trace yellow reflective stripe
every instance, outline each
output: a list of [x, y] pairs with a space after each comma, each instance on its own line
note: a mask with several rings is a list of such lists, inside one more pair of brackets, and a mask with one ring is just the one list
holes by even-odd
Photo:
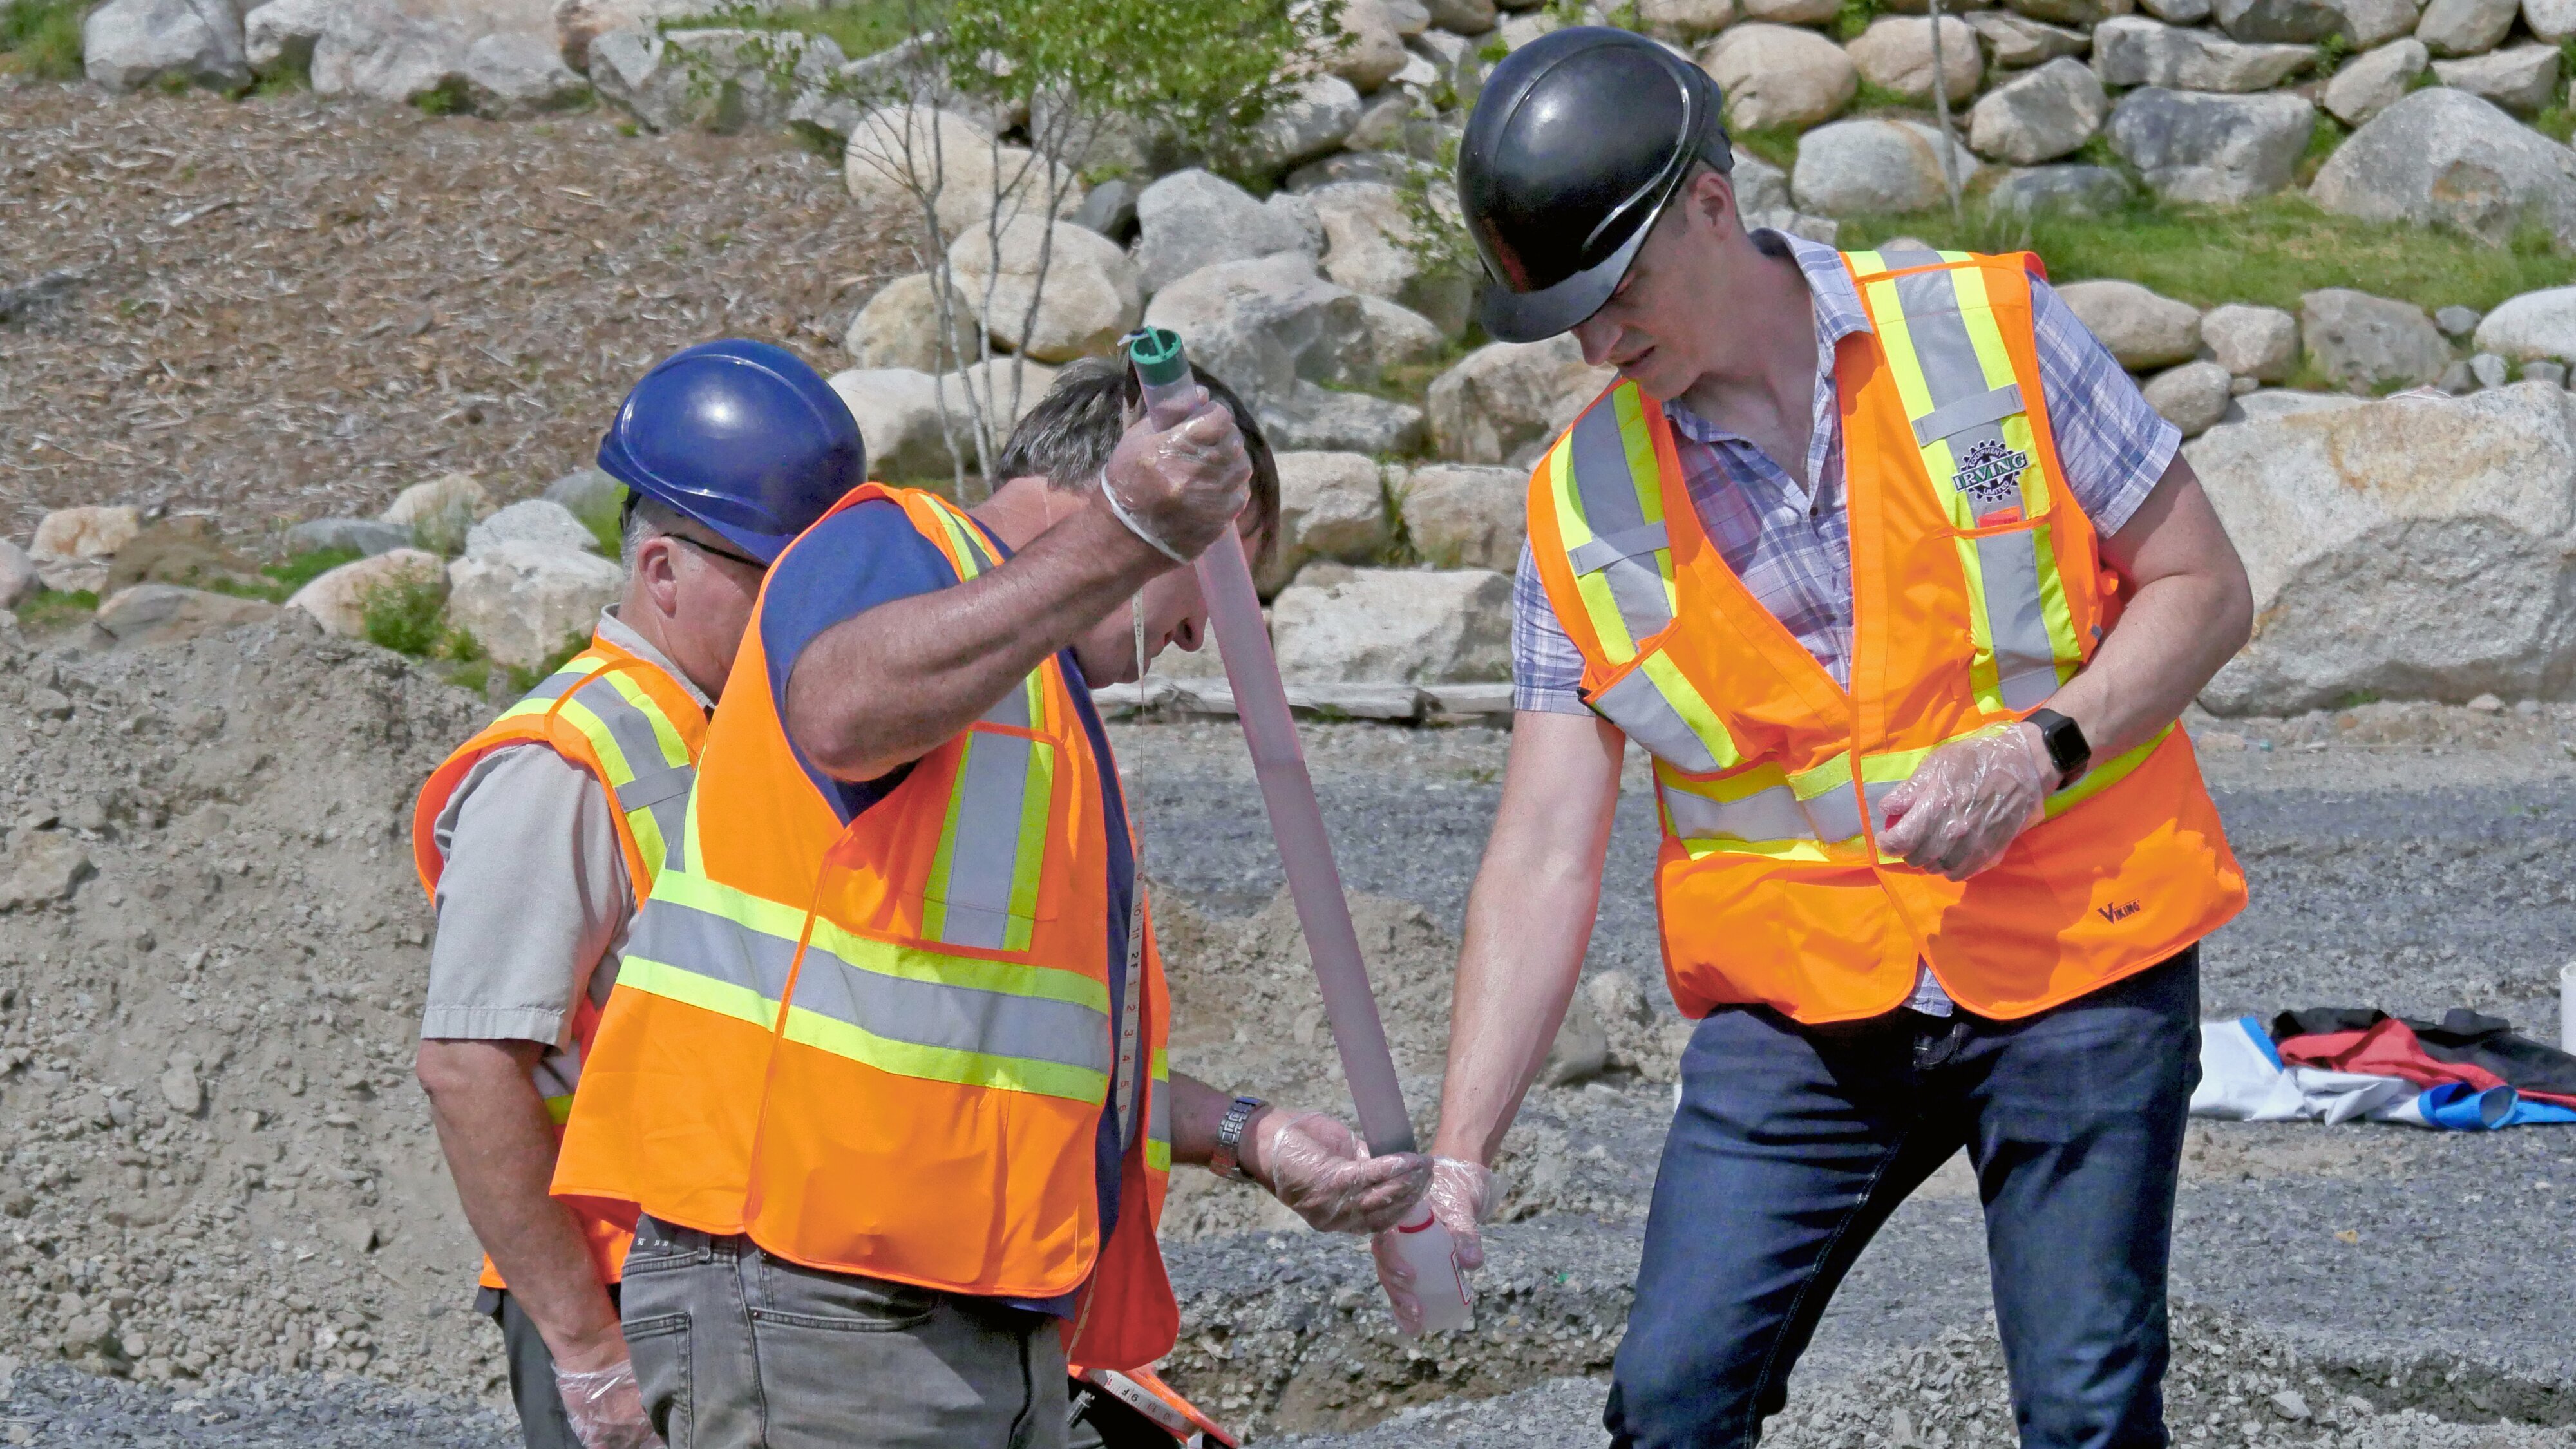
[[543, 1101], [551, 1124], [559, 1128], [565, 1126], [568, 1122], [574, 1099], [570, 1093], [556, 1096], [548, 1096]]
[[[922, 934], [932, 939], [948, 940], [947, 902], [951, 893], [950, 877], [956, 852], [958, 834], [965, 812], [967, 791], [963, 788], [965, 771], [961, 760], [960, 777], [945, 803], [942, 827], [925, 882], [922, 909]], [[973, 741], [971, 732], [962, 747], [971, 758]]]
[[693, 765], [680, 730], [668, 717], [643, 683], [631, 670], [618, 670], [607, 675], [602, 684], [615, 691], [642, 715], [652, 729], [654, 742], [659, 748], [663, 765], [676, 768]]
[[1070, 1065], [891, 1040], [849, 1023], [800, 1007], [789, 1008], [783, 1034], [786, 1039], [897, 1075], [997, 1090], [1025, 1092], [1096, 1105], [1107, 1098], [1108, 1074]]
[[2057, 663], [2057, 682], [2061, 685], [2072, 679], [2084, 659], [2084, 641], [2078, 637], [2064, 580], [2057, 560], [2053, 525], [2034, 530], [2033, 539], [2043, 620], [2049, 637], [2051, 652]]
[[[1607, 663], [1615, 666], [1635, 657], [1637, 649], [1605, 574], [1576, 572], [1575, 585], [1587, 618], [1591, 621]], [[1569, 428], [1552, 447], [1545, 462], [1549, 491], [1555, 507], [1563, 544], [1569, 554], [1595, 538], [1579, 504], [1572, 461], [1574, 432]]]
[[1733, 769], [1744, 760], [1719, 715], [1670, 657], [1658, 651], [1641, 662], [1636, 670], [1650, 678], [1663, 702], [1678, 716], [1714, 760], [1716, 770]]
[[617, 986], [621, 989], [630, 988], [754, 1025], [766, 1032], [775, 1025], [775, 1005], [750, 988], [720, 981], [674, 964], [631, 953], [622, 959]]
[[[1661, 505], [1661, 470], [1653, 443], [1653, 436], [1644, 411], [1643, 391], [1633, 383], [1623, 383], [1613, 391], [1611, 397], [1629, 470], [1629, 480], [1634, 491], [1642, 521], [1650, 525], [1665, 521]], [[1673, 573], [1668, 549], [1658, 552], [1661, 574], [1668, 592], [1672, 589]]]
[[2073, 785], [2050, 796], [2044, 807], [2045, 817], [2051, 819], [2117, 784], [2141, 766], [2179, 725], [2169, 724], [2147, 742], [2093, 768]]
[[1855, 858], [1848, 847], [1840, 848], [1813, 840], [1748, 841], [1725, 838], [1685, 839], [1681, 842], [1688, 857], [1695, 860], [1718, 854], [1755, 856], [1781, 861], [1806, 862], [1828, 862], [1838, 859]]
[[[902, 946], [856, 934], [818, 916], [813, 923], [812, 944], [849, 965], [887, 976], [1085, 1006], [1106, 1016], [1109, 1008], [1107, 984], [1075, 970], [952, 955], [921, 947]], [[792, 947], [803, 935], [806, 917], [802, 909], [778, 903], [692, 872], [674, 871], [667, 874], [655, 898], [702, 911]]]
[[1145, 1133], [1145, 1155], [1147, 1167], [1167, 1174], [1171, 1168], [1170, 1092], [1168, 1053], [1164, 1047], [1156, 1046], [1149, 1052], [1149, 1108]]
[[1041, 746], [1031, 749], [1024, 775], [1018, 829], [1019, 846], [1015, 852], [1004, 949], [1016, 952], [1027, 951], [1032, 943], [1033, 925], [1039, 897], [1056, 773], [1056, 751], [1051, 747]]

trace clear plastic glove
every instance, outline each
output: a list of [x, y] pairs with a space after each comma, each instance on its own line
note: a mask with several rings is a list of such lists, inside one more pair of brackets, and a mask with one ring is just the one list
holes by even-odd
[[567, 1372], [558, 1368], [555, 1375], [559, 1393], [574, 1432], [585, 1449], [663, 1449], [663, 1442], [646, 1417], [631, 1359], [607, 1369], [590, 1372]]
[[2058, 776], [2035, 726], [2015, 724], [1939, 747], [1887, 798], [1880, 836], [1881, 847], [1912, 865], [1956, 881], [1966, 879], [1994, 864], [2021, 832], [2041, 817], [2046, 796]]
[[1191, 413], [1176, 427], [1158, 430], [1150, 420], [1137, 420], [1124, 432], [1103, 474], [1103, 501], [1123, 524], [1164, 553], [1178, 559], [1193, 559], [1230, 525], [1249, 500], [1252, 469], [1246, 444], [1230, 410], [1196, 387]]
[[1271, 1113], [1255, 1128], [1261, 1140], [1259, 1173], [1271, 1193], [1318, 1231], [1369, 1233], [1395, 1224], [1419, 1201], [1432, 1173], [1432, 1160], [1416, 1152], [1373, 1157], [1351, 1128], [1328, 1114], [1310, 1111], [1291, 1114]]
[[[1489, 1168], [1473, 1162], [1444, 1156], [1434, 1158], [1430, 1186], [1422, 1196], [1437, 1221], [1449, 1231], [1456, 1260], [1462, 1271], [1473, 1271], [1484, 1266], [1479, 1225], [1492, 1209], [1493, 1175]], [[1395, 1316], [1409, 1334], [1421, 1331], [1422, 1313], [1412, 1271], [1395, 1251], [1395, 1233], [1391, 1228], [1373, 1235], [1372, 1251], [1381, 1284], [1386, 1291]]]

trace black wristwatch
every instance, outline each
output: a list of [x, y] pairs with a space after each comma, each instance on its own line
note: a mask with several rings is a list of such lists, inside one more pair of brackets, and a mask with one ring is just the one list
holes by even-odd
[[2027, 722], [2038, 728], [2052, 764], [2060, 773], [2055, 789], [2064, 789], [2078, 780], [2090, 765], [2092, 749], [2075, 721], [2051, 709], [2040, 708], [2027, 715]]

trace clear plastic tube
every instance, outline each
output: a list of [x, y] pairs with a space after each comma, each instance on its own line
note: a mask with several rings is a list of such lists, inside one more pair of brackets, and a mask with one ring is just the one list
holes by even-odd
[[[1195, 563], [1243, 730], [1364, 1138], [1374, 1155], [1416, 1151], [1416, 1141], [1271, 645], [1239, 534], [1229, 528]], [[1449, 1234], [1424, 1208], [1402, 1227], [1401, 1241], [1431, 1328], [1472, 1326]], [[1180, 338], [1165, 329], [1146, 329], [1126, 339], [1151, 421], [1165, 428], [1181, 421], [1193, 386]]]

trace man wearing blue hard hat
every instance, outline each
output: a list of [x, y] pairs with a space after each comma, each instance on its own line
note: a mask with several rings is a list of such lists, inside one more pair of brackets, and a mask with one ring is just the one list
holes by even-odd
[[621, 534], [627, 586], [583, 650], [448, 758], [423, 789], [414, 820], [415, 857], [438, 917], [418, 1066], [467, 1217], [488, 1254], [478, 1306], [503, 1328], [514, 1400], [531, 1449], [628, 1449], [660, 1443], [644, 1417], [618, 1316], [616, 1288], [629, 1237], [624, 1228], [549, 1197], [559, 1135], [603, 1004], [622, 964], [630, 924], [680, 840], [678, 825], [704, 733], [769, 566], [786, 546], [866, 476], [864, 443], [846, 406], [811, 367], [775, 345], [728, 339], [691, 347], [654, 366], [627, 396], [598, 451], [599, 466], [628, 487]]

